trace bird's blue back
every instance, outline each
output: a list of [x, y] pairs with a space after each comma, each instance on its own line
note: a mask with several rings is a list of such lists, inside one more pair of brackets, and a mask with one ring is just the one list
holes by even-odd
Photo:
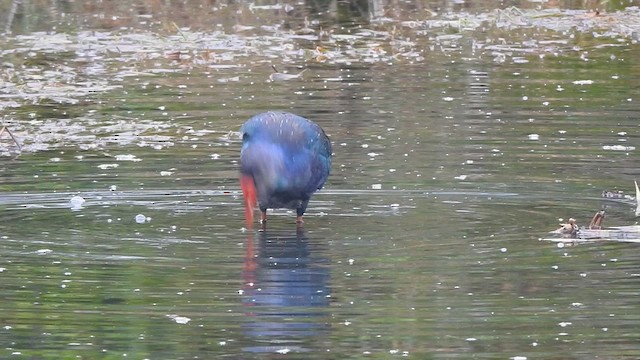
[[[267, 202], [267, 198], [276, 195], [283, 198], [281, 202], [304, 199], [308, 199], [311, 194], [322, 187], [328, 177], [331, 164], [331, 145], [328, 138], [322, 129], [316, 124], [302, 117], [287, 112], [266, 112], [253, 117], [244, 124], [241, 130], [243, 137], [243, 145], [241, 155], [241, 173], [253, 176], [261, 202]], [[270, 207], [280, 207], [285, 205], [280, 203], [264, 205]]]

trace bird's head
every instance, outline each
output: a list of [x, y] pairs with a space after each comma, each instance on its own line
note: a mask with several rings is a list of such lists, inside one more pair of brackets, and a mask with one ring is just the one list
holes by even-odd
[[243, 136], [243, 145], [240, 158], [240, 179], [241, 187], [245, 201], [245, 216], [249, 229], [253, 221], [253, 212], [259, 200], [266, 201], [265, 197], [283, 181], [280, 175], [284, 167], [284, 160], [281, 148], [275, 145], [261, 134], [252, 132], [251, 129], [245, 129]]

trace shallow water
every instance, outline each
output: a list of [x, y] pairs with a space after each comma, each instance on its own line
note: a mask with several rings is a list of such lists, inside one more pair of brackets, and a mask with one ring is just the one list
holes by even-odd
[[[606, 208], [605, 226], [635, 225], [635, 203], [600, 198], [603, 189], [619, 189], [633, 195], [633, 180], [639, 178], [637, 103], [640, 99], [636, 9], [613, 3], [600, 15], [562, 3], [563, 10], [545, 9], [543, 3], [524, 2], [511, 9], [487, 1], [473, 7], [418, 2], [370, 12], [292, 3], [293, 11], [266, 4], [223, 4], [214, 9], [155, 8], [145, 1], [114, 9], [87, 1], [88, 7], [38, 8], [31, 1], [12, 19], [6, 39], [1, 45], [0, 106], [4, 123], [22, 144], [21, 152], [6, 133], [0, 139], [0, 275], [3, 297], [0, 307], [0, 358], [133, 358], [137, 359], [252, 358], [344, 359], [349, 358], [632, 359], [640, 355], [639, 263], [638, 244], [622, 242], [557, 243], [538, 240], [571, 216], [584, 226], [598, 209]], [[274, 210], [265, 233], [246, 230], [236, 171], [240, 145], [236, 132], [246, 118], [270, 108], [291, 111], [317, 121], [332, 138], [335, 165], [325, 188], [312, 199], [303, 229], [296, 229], [292, 211]], [[292, 75], [307, 69], [299, 78], [268, 83], [273, 66]]]

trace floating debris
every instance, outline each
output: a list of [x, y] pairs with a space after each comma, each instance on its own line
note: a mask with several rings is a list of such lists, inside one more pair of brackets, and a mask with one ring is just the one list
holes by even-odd
[[592, 80], [577, 80], [572, 82], [572, 83], [578, 85], [590, 85], [594, 83], [594, 81]]
[[[602, 224], [605, 217], [605, 210], [599, 210], [593, 217], [587, 227], [579, 227], [574, 219], [571, 217], [567, 223], [561, 224], [559, 228], [550, 232], [555, 237], [549, 238], [541, 238], [541, 240], [560, 242], [571, 242], [575, 243], [589, 241], [611, 241], [640, 243], [640, 225], [622, 226], [604, 228]], [[635, 212], [636, 217], [640, 215], [640, 188], [634, 179], [634, 184], [636, 196], [626, 195], [620, 191], [610, 191], [606, 190], [602, 192], [603, 198], [635, 202], [636, 207]]]
[[297, 79], [301, 79], [303, 74], [307, 69], [304, 69], [297, 74], [291, 74], [278, 72], [278, 71], [275, 66], [272, 65], [272, 69], [273, 68], [275, 72], [269, 75], [269, 81], [273, 82], [284, 81], [285, 81]]
[[115, 159], [119, 161], [127, 161], [138, 162], [143, 160], [141, 159], [136, 157], [138, 156], [131, 154], [120, 154], [115, 156]]
[[602, 146], [603, 151], [604, 150], [619, 151], [631, 151], [636, 149], [635, 146], [631, 146], [615, 145], [606, 145]]
[[166, 315], [166, 316], [174, 321], [179, 324], [185, 324], [189, 323], [191, 319], [187, 317], [181, 316], [174, 314], [168, 314], [170, 315]]

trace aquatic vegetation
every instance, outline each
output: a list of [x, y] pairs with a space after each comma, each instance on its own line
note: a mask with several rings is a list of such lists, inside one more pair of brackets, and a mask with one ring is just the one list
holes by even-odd
[[[80, 107], [97, 101], [101, 94], [130, 93], [132, 86], [141, 86], [144, 91], [151, 82], [159, 83], [171, 78], [172, 75], [193, 71], [209, 73], [217, 83], [282, 82], [287, 80], [313, 81], [313, 67], [342, 66], [355, 66], [356, 64], [384, 64], [385, 66], [419, 64], [434, 56], [447, 57], [454, 53], [495, 62], [525, 63], [533, 60], [530, 58], [550, 56], [556, 57], [564, 53], [584, 57], [588, 61], [587, 48], [621, 45], [622, 43], [636, 42], [640, 32], [640, 9], [632, 7], [609, 13], [591, 12], [586, 10], [524, 9], [514, 7], [476, 13], [454, 12], [431, 13], [425, 19], [406, 19], [400, 14], [397, 17], [372, 17], [369, 22], [352, 27], [322, 26], [316, 19], [285, 28], [278, 24], [268, 26], [252, 19], [245, 25], [237, 23], [227, 31], [218, 28], [210, 31], [179, 27], [174, 22], [168, 29], [117, 29], [111, 31], [81, 30], [71, 32], [35, 32], [8, 36], [4, 44], [0, 46], [0, 56], [5, 60], [0, 68], [0, 111], [6, 114], [33, 114], [32, 120], [37, 120], [43, 109], [64, 106], [70, 111], [82, 111]], [[100, 139], [94, 135], [108, 130], [108, 125], [100, 129], [84, 121], [29, 120], [24, 118], [12, 129], [19, 139], [28, 131], [23, 150], [27, 152], [43, 150], [53, 145], [41, 146], [52, 135], [42, 127], [42, 121], [54, 121], [57, 128], [65, 128], [67, 133], [84, 128], [82, 137], [75, 137], [81, 144], [89, 136], [93, 144], [86, 146], [99, 146]], [[247, 9], [252, 15], [267, 11], [292, 11], [281, 6], [249, 4]], [[122, 119], [136, 129], [131, 129], [139, 142], [139, 135], [148, 128], [145, 123], [151, 120]], [[303, 69], [296, 72], [267, 72], [272, 66]], [[157, 120], [151, 127], [175, 126], [170, 121]], [[588, 86], [594, 79], [576, 79], [573, 84]], [[170, 142], [176, 140], [175, 135], [164, 139], [154, 138], [148, 140]], [[188, 84], [170, 84], [178, 89], [188, 89]], [[453, 96], [443, 96], [444, 101], [454, 101]], [[121, 143], [126, 136], [120, 135], [116, 142]], [[306, 72], [308, 80], [303, 79], [302, 74]]]

